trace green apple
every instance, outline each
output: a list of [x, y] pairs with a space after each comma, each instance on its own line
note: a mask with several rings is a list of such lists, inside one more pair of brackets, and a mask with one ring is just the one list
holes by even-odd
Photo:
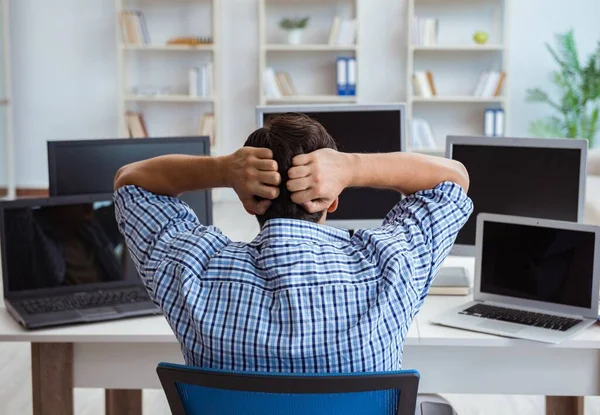
[[473, 36], [473, 40], [478, 44], [484, 44], [488, 41], [489, 35], [487, 32], [483, 31], [477, 31]]

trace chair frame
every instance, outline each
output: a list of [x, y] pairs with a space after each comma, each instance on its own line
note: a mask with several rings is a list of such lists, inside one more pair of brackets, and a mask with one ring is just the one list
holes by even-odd
[[212, 369], [194, 368], [174, 364], [162, 363], [156, 369], [173, 415], [185, 415], [185, 411], [176, 386], [177, 383], [229, 390], [252, 392], [300, 394], [323, 394], [361, 392], [391, 389], [396, 389], [400, 391], [398, 400], [397, 415], [414, 415], [416, 408], [416, 400], [420, 376], [417, 371], [409, 370], [394, 372], [361, 373], [345, 374], [288, 374], [257, 372], [243, 372]]

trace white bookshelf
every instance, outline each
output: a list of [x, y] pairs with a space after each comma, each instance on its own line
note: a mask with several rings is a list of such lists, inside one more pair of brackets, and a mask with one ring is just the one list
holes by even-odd
[[0, 171], [0, 188], [5, 188], [8, 197], [16, 197], [15, 159], [12, 129], [11, 74], [10, 62], [9, 15], [9, 0], [0, 0], [0, 20], [2, 27], [1, 33], [2, 37], [0, 44], [2, 61], [0, 67], [3, 72], [0, 88], [0, 159], [3, 159]]
[[[259, 105], [302, 103], [306, 104], [329, 103], [353, 103], [359, 100], [359, 84], [354, 96], [337, 96], [336, 61], [338, 56], [355, 57], [357, 61], [357, 71], [360, 71], [359, 48], [359, 38], [357, 34], [356, 43], [352, 45], [328, 45], [329, 35], [334, 17], [338, 16], [343, 19], [357, 19], [357, 33], [359, 24], [358, 19], [358, 0], [289, 1], [285, 0], [258, 0], [259, 72]], [[281, 71], [289, 73], [297, 95], [277, 97], [266, 97], [263, 75], [268, 66], [277, 72]], [[279, 22], [283, 17], [296, 18], [310, 16], [309, 23], [303, 34], [303, 41], [299, 44], [288, 44], [285, 31], [279, 28]]]
[[[118, 103], [119, 137], [128, 137], [124, 116], [126, 111], [134, 111], [142, 113], [150, 136], [158, 137], [179, 136], [199, 136], [199, 122], [203, 113], [214, 113], [215, 144], [211, 149], [212, 154], [219, 154], [221, 117], [220, 80], [221, 73], [219, 0], [191, 0], [181, 1], [159, 0], [115, 0], [116, 13], [118, 80]], [[120, 13], [126, 10], [138, 10], [143, 13], [150, 37], [150, 44], [123, 44], [120, 20]], [[213, 66], [213, 88], [211, 97], [189, 95], [189, 69], [211, 62]], [[193, 45], [167, 44], [168, 39], [176, 37], [212, 37], [212, 43]], [[136, 87], [149, 88], [169, 88], [159, 94], [143, 94], [134, 92]]]
[[[407, 9], [407, 23], [408, 37], [406, 82], [407, 100], [407, 132], [409, 136], [408, 145], [411, 150], [412, 130], [411, 126], [413, 118], [420, 118], [428, 122], [434, 132], [436, 144], [436, 148], [413, 150], [420, 152], [441, 155], [445, 153], [445, 143], [447, 135], [483, 135], [484, 112], [486, 108], [503, 108], [505, 113], [505, 134], [509, 115], [507, 90], [511, 75], [507, 71], [507, 16], [508, 0], [486, 0], [474, 1], [452, 0], [408, 0]], [[482, 97], [472, 95], [482, 72], [493, 70], [507, 72], [500, 96]], [[438, 39], [435, 45], [416, 45], [413, 36], [413, 20], [414, 16], [438, 19]], [[435, 96], [428, 98], [414, 95], [412, 75], [417, 71], [431, 71], [437, 92]], [[483, 45], [475, 43], [471, 36], [477, 31], [486, 31], [489, 35], [488, 41]]]

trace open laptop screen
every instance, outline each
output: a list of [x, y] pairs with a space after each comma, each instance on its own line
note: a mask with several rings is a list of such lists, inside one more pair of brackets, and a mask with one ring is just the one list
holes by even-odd
[[481, 292], [563, 305], [587, 308], [592, 307], [592, 292], [595, 246], [595, 233], [581, 231], [485, 221], [483, 231], [481, 267]]
[[5, 292], [19, 292], [44, 289], [71, 288], [109, 283], [114, 285], [126, 281], [140, 283], [139, 278], [134, 268], [115, 220], [114, 205], [109, 194], [102, 198], [76, 197], [24, 200], [3, 203], [2, 216], [2, 254], [5, 288]]

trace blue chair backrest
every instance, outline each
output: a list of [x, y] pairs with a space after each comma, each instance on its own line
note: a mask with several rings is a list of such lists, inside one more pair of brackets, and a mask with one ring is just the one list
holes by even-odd
[[229, 415], [233, 414], [256, 415], [331, 415], [335, 414], [354, 415], [414, 415], [420, 374], [414, 370], [368, 373], [317, 374], [246, 372], [201, 368], [165, 363], [160, 363], [156, 369], [173, 415]]

